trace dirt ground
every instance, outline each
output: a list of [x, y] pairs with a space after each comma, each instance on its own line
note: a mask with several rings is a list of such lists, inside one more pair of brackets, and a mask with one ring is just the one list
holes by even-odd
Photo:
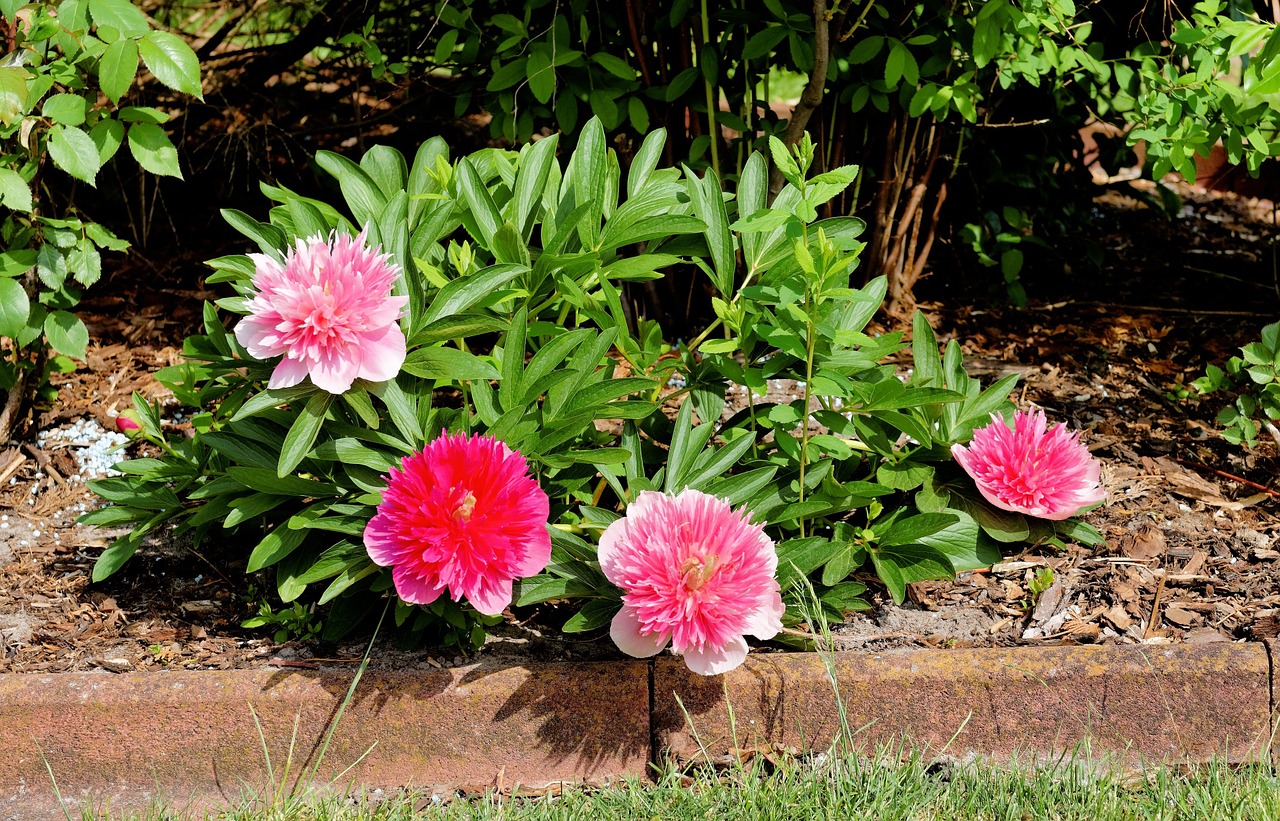
[[[1217, 438], [1213, 421], [1222, 400], [1177, 400], [1175, 390], [1257, 337], [1262, 326], [1280, 317], [1280, 285], [1274, 270], [1277, 237], [1272, 202], [1179, 186], [1185, 205], [1178, 217], [1164, 220], [1121, 189], [1107, 191], [1095, 200], [1106, 262], [1102, 271], [1045, 270], [1030, 286], [1033, 306], [1022, 310], [952, 298], [924, 305], [941, 337], [961, 340], [972, 372], [986, 380], [1017, 371], [1023, 378], [1016, 399], [1085, 432], [1086, 445], [1103, 461], [1108, 502], [1087, 517], [1108, 539], [1099, 550], [1038, 548], [1006, 555], [1001, 565], [956, 579], [910, 585], [908, 603], [896, 608], [870, 576], [872, 609], [836, 629], [839, 644], [849, 648], [1251, 640], [1280, 635], [1280, 514], [1277, 445], [1265, 437], [1252, 453]], [[181, 542], [157, 539], [105, 583], [90, 584], [91, 565], [111, 534], [74, 525], [74, 516], [94, 501], [83, 485], [84, 448], [53, 432], [99, 424], [108, 430], [133, 391], [164, 398], [149, 373], [178, 359], [182, 333], [198, 322], [199, 301], [214, 293], [153, 290], [96, 297], [85, 304], [93, 341], [86, 365], [59, 378], [60, 401], [39, 416], [40, 436], [0, 449], [0, 672], [238, 667], [271, 663], [301, 666], [349, 662], [364, 650], [355, 642], [335, 647], [273, 643], [269, 631], [239, 627], [251, 614], [249, 582]], [[508, 627], [486, 652], [538, 659], [612, 657], [608, 637], [565, 641], [525, 625]], [[461, 662], [459, 655], [425, 652], [379, 654], [384, 664], [439, 667]]]

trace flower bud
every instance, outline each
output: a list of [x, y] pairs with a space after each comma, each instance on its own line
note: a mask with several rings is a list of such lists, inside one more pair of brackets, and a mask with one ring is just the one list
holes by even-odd
[[125, 410], [116, 417], [116, 427], [119, 432], [123, 433], [130, 439], [135, 439], [142, 435], [144, 431], [142, 426], [140, 417], [135, 410]]

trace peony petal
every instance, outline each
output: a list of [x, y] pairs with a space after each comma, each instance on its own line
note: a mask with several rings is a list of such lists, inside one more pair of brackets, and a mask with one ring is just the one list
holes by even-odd
[[287, 356], [282, 359], [273, 372], [268, 384], [268, 388], [273, 389], [293, 387], [303, 381], [308, 374], [308, 369], [305, 363], [299, 360], [292, 359]]
[[550, 562], [552, 546], [550, 535], [545, 526], [539, 531], [535, 531], [529, 534], [529, 540], [526, 546], [526, 552], [521, 562], [516, 565], [515, 571], [518, 577], [524, 578], [538, 574], [545, 569]]
[[470, 604], [479, 612], [485, 615], [493, 616], [500, 615], [511, 603], [513, 588], [512, 581], [508, 579], [496, 580], [491, 584], [479, 584], [479, 589], [467, 592], [466, 597]]
[[396, 543], [394, 531], [387, 517], [380, 515], [375, 515], [366, 526], [363, 539], [367, 552], [374, 563], [384, 567], [393, 565], [397, 559]]
[[406, 357], [406, 340], [398, 325], [393, 324], [383, 329], [379, 333], [362, 336], [359, 349], [360, 361], [358, 376], [371, 382], [385, 382], [395, 377], [400, 371]]
[[356, 359], [339, 354], [335, 354], [312, 365], [309, 371], [313, 384], [331, 394], [339, 395], [344, 393], [350, 389], [360, 370], [360, 364]]
[[423, 605], [430, 604], [437, 600], [443, 591], [444, 586], [438, 582], [431, 582], [413, 573], [407, 568], [403, 566], [396, 566], [393, 570], [393, 579], [397, 595], [406, 603]]
[[597, 557], [600, 563], [602, 571], [609, 582], [616, 585], [622, 583], [622, 569], [619, 563], [622, 545], [626, 538], [628, 523], [628, 518], [616, 520], [610, 524], [600, 536], [597, 551]]
[[637, 658], [647, 658], [656, 655], [664, 649], [669, 642], [669, 636], [665, 637], [660, 633], [641, 633], [640, 624], [636, 611], [625, 603], [611, 622], [610, 637], [624, 654]]
[[[274, 327], [275, 321], [269, 316], [248, 316], [239, 321], [233, 331], [238, 342], [243, 345], [250, 355], [259, 360], [267, 360], [286, 353], [286, 349], [278, 343], [278, 337]], [[272, 340], [275, 344], [266, 340]]]
[[749, 618], [744, 632], [761, 640], [773, 639], [782, 628], [781, 618], [785, 611], [785, 606], [782, 601], [780, 593], [775, 591], [770, 598], [756, 609]]
[[695, 673], [707, 676], [723, 674], [736, 668], [744, 662], [748, 653], [748, 647], [744, 638], [738, 636], [730, 640], [722, 647], [715, 648], [706, 646], [701, 650], [691, 646], [685, 649], [683, 655], [687, 668]]

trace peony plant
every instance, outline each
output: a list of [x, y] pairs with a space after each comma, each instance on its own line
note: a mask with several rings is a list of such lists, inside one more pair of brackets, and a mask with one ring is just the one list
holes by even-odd
[[[671, 646], [695, 672], [718, 674], [743, 662], [747, 636], [768, 641], [805, 618], [798, 590], [812, 591], [831, 616], [865, 607], [866, 569], [900, 602], [909, 583], [991, 564], [1001, 543], [1099, 539], [1079, 520], [995, 505], [952, 458], [993, 415], [1011, 411], [1012, 377], [985, 388], [965, 374], [955, 341], [941, 354], [931, 328], [917, 315], [909, 349], [901, 333], [866, 332], [886, 293], [883, 278], [853, 288], [863, 224], [854, 218], [818, 219], [818, 208], [856, 179], [854, 167], [811, 176], [812, 144], [771, 152], [788, 183], [771, 203], [765, 157], [752, 155], [732, 195], [713, 174], [659, 167], [664, 134], [649, 134], [624, 176], [596, 121], [561, 165], [554, 136], [513, 151], [488, 149], [452, 161], [440, 139], [423, 144], [411, 164], [390, 148], [374, 147], [358, 163], [323, 151], [315, 159], [343, 192], [337, 206], [270, 185], [262, 188], [276, 203], [266, 223], [230, 210], [226, 218], [259, 247], [256, 253], [214, 259], [211, 279], [236, 291], [205, 309], [205, 332], [185, 341], [186, 362], [158, 374], [180, 402], [197, 409], [190, 437], [165, 436], [157, 407], [134, 398], [140, 433], [159, 453], [119, 465], [124, 474], [92, 485], [112, 505], [84, 516], [86, 522], [134, 527], [99, 556], [95, 579], [117, 571], [153, 529], [171, 523], [211, 545], [231, 571], [273, 572], [279, 599], [329, 604], [325, 636], [339, 637], [391, 595], [398, 626], [428, 640], [474, 647], [509, 609], [551, 603], [564, 632], [608, 631], [623, 652], [642, 657]], [[623, 310], [624, 286], [675, 270], [698, 272], [715, 292], [716, 324], [671, 356], [660, 326]], [[786, 403], [764, 400], [768, 380], [793, 379], [804, 395]], [[748, 394], [743, 411], [726, 412], [726, 395]], [[913, 356], [909, 379], [885, 360]]]

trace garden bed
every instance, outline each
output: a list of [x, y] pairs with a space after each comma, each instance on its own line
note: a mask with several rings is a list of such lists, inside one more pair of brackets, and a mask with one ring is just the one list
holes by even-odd
[[[1014, 371], [1023, 377], [1016, 400], [1044, 408], [1052, 419], [1086, 431], [1085, 442], [1102, 461], [1109, 502], [1087, 517], [1108, 539], [1103, 549], [1041, 547], [1010, 555], [989, 571], [964, 573], [955, 581], [913, 583], [905, 606], [894, 606], [870, 576], [872, 609], [834, 628], [841, 647], [1004, 646], [1023, 644], [1214, 642], [1264, 638], [1280, 634], [1280, 571], [1275, 494], [1266, 492], [1278, 471], [1275, 445], [1265, 439], [1253, 453], [1226, 443], [1215, 434], [1216, 403], [1177, 400], [1175, 389], [1201, 374], [1206, 363], [1224, 360], [1276, 315], [1277, 296], [1262, 276], [1269, 267], [1270, 203], [1181, 187], [1186, 204], [1180, 217], [1164, 222], [1128, 196], [1111, 190], [1096, 200], [1101, 217], [1115, 232], [1100, 237], [1109, 267], [1095, 274], [1074, 273], [1070, 286], [1078, 301], [1038, 303], [1027, 309], [966, 305], [953, 294], [928, 307], [940, 337], [961, 340], [970, 371], [988, 381]], [[178, 359], [180, 341], [198, 316], [155, 306], [196, 304], [196, 294], [145, 290], [154, 278], [116, 274], [139, 288], [87, 303], [93, 340], [86, 366], [59, 377], [60, 401], [40, 416], [40, 436], [0, 453], [0, 504], [9, 518], [0, 529], [0, 634], [5, 640], [0, 670], [16, 672], [174, 668], [225, 669], [280, 663], [303, 665], [346, 664], [362, 652], [362, 644], [323, 647], [300, 641], [277, 646], [266, 630], [245, 630], [254, 594], [239, 577], [181, 541], [154, 539], [123, 570], [101, 584], [88, 583], [93, 560], [112, 534], [73, 525], [74, 512], [93, 502], [79, 478], [78, 446], [60, 441], [54, 431], [92, 422], [110, 428], [134, 389], [151, 398], [163, 395], [149, 373]], [[615, 658], [608, 639], [565, 640], [539, 627], [552, 613], [531, 607], [484, 651], [538, 660]], [[427, 651], [382, 657], [389, 666], [448, 667], [464, 662], [462, 655]], [[771, 381], [769, 399], [794, 398], [794, 384]], [[1233, 287], [1256, 298], [1230, 300], [1231, 309], [1216, 301]], [[306, 613], [289, 622], [294, 634], [306, 634]], [[134, 316], [118, 316], [121, 304], [147, 305]], [[180, 428], [185, 424], [176, 405], [166, 422]], [[1053, 294], [1056, 272], [1048, 272], [1043, 292]], [[235, 546], [208, 545], [231, 556]]]

